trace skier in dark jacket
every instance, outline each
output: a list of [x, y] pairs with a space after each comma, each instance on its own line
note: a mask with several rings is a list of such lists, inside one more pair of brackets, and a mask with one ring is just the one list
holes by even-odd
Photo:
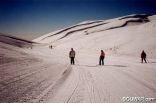
[[101, 50], [101, 52], [99, 60], [99, 65], [101, 65], [101, 62], [103, 66], [104, 64], [104, 62], [105, 54], [103, 50]]
[[69, 53], [69, 57], [71, 60], [71, 66], [73, 64], [74, 66], [75, 62], [75, 59], [74, 61], [75, 57], [75, 53], [76, 54], [73, 48], [71, 48], [71, 51]]
[[142, 64], [144, 60], [145, 62], [146, 63], [147, 63], [146, 58], [146, 52], [145, 54], [144, 49], [141, 54], [141, 62]]
[[50, 45], [49, 48], [52, 49], [52, 45]]

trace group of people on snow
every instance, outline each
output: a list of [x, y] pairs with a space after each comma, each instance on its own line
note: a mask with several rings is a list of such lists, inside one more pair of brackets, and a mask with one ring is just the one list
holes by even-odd
[[[70, 53], [69, 51], [69, 56], [71, 64], [72, 65], [76, 64], [75, 63], [75, 57], [76, 53], [74, 49], [72, 47]], [[101, 51], [99, 59], [99, 65], [104, 65], [105, 52], [102, 50]], [[147, 63], [146, 58], [146, 54], [144, 50], [143, 50], [141, 54], [141, 62], [142, 64], [144, 60], [145, 63]]]
[[[74, 65], [75, 63], [75, 57], [76, 53], [72, 47], [71, 50], [69, 53], [69, 57], [71, 61], [71, 65]], [[99, 60], [99, 65], [104, 65], [104, 62], [105, 54], [103, 50], [101, 50], [101, 52]]]

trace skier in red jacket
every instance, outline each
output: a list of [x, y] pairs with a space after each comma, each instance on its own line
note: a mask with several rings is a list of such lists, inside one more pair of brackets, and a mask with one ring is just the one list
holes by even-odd
[[104, 62], [105, 54], [103, 50], [101, 50], [101, 52], [99, 60], [99, 65], [101, 65], [101, 62], [103, 66], [104, 64]]

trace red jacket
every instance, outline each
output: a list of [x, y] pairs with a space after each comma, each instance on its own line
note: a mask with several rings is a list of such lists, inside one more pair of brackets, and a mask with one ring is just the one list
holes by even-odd
[[105, 57], [105, 53], [103, 52], [102, 51], [100, 56]]

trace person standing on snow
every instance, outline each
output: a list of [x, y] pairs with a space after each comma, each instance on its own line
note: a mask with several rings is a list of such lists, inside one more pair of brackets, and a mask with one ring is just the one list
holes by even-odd
[[73, 48], [72, 47], [70, 53], [69, 51], [69, 56], [71, 60], [71, 66], [73, 64], [74, 66], [75, 62], [75, 59], [74, 61], [75, 57], [75, 53], [76, 54]]
[[52, 45], [50, 45], [49, 48], [52, 49]]
[[104, 64], [104, 62], [105, 54], [103, 50], [101, 50], [101, 52], [99, 60], [99, 65], [101, 65], [101, 62], [103, 66]]
[[142, 64], [144, 60], [145, 62], [146, 63], [147, 63], [146, 58], [146, 52], [145, 54], [144, 49], [141, 54], [141, 62]]

